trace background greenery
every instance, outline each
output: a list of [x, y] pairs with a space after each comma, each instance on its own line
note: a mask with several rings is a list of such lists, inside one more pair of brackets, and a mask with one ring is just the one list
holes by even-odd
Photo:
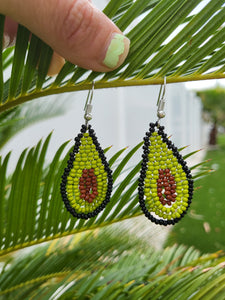
[[[140, 148], [141, 144], [131, 150], [123, 149], [117, 153], [111, 155], [109, 162], [113, 170], [114, 188], [111, 201], [101, 215], [88, 221], [73, 219], [65, 209], [60, 196], [59, 187], [61, 176], [67, 160], [69, 150], [66, 142], [57, 150], [50, 164], [46, 162], [46, 154], [51, 138], [51, 134], [31, 149], [24, 149], [17, 162], [13, 171], [9, 173], [8, 168], [10, 153], [0, 159], [0, 252], [1, 260], [0, 293], [1, 299], [107, 299], [205, 299], [224, 299], [225, 285], [224, 253], [220, 252], [201, 256], [198, 250], [176, 245], [158, 252], [142, 241], [135, 240], [129, 234], [113, 224], [142, 215], [138, 205], [137, 188], [140, 165], [132, 166], [130, 162], [135, 152]], [[2, 146], [25, 125], [34, 120], [50, 116], [44, 114], [45, 108], [44, 103], [36, 116], [25, 112], [33, 107], [23, 107], [24, 103], [46, 95], [79, 90], [89, 89], [95, 79], [95, 88], [101, 88], [162, 83], [165, 75], [168, 83], [204, 79], [225, 77], [224, 54], [225, 27], [222, 26], [225, 15], [224, 0], [213, 1], [187, 0], [111, 0], [104, 11], [127, 35], [131, 40], [131, 48], [128, 58], [120, 68], [107, 74], [101, 74], [84, 70], [67, 62], [56, 78], [48, 78], [47, 73], [53, 51], [33, 34], [29, 41], [30, 33], [26, 28], [19, 26], [15, 48], [9, 48], [0, 53], [0, 120], [1, 142]], [[0, 49], [2, 45], [4, 25], [4, 16], [0, 16]], [[207, 169], [200, 172], [196, 178], [208, 173]], [[128, 170], [126, 177], [121, 180], [124, 170]], [[141, 21], [133, 25], [139, 16]], [[31, 246], [43, 244], [35, 249]], [[201, 8], [196, 10], [198, 4], [202, 4]]]
[[219, 148], [216, 148], [207, 152], [206, 159], [210, 160], [207, 165], [211, 169], [216, 171], [209, 175], [197, 180], [196, 184], [199, 188], [195, 193], [190, 213], [189, 213], [185, 219], [176, 226], [175, 226], [168, 239], [167, 245], [173, 245], [174, 242], [196, 247], [198, 249], [203, 253], [221, 250], [225, 251], [225, 235], [224, 237], [225, 226], [224, 215], [225, 211], [224, 192], [225, 194], [224, 183], [225, 155], [225, 135], [219, 135]]

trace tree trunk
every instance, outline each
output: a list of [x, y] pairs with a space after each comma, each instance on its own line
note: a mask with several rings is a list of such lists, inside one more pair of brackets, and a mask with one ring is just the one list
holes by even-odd
[[217, 145], [217, 126], [216, 121], [212, 126], [210, 133], [209, 140], [209, 145]]

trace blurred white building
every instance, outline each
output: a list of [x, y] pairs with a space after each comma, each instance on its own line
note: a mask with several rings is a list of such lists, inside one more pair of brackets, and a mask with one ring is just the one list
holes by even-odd
[[[159, 91], [159, 86], [141, 86], [137, 87], [128, 87], [98, 90], [94, 91], [93, 104], [92, 121], [90, 122], [95, 130], [102, 148], [114, 145], [109, 155], [127, 146], [132, 147], [139, 143], [143, 138], [149, 126], [149, 122], [155, 122], [157, 118], [156, 114], [157, 108], [156, 104]], [[166, 100], [166, 107], [165, 105], [166, 116], [160, 123], [165, 126], [165, 130], [168, 135], [172, 135], [171, 139], [178, 147], [190, 145], [185, 151], [190, 152], [202, 148], [206, 145], [208, 136], [206, 129], [201, 117], [201, 103], [200, 99], [196, 97], [194, 93], [186, 90], [183, 83], [167, 85]], [[36, 124], [26, 129], [14, 138], [11, 141], [4, 149], [4, 154], [12, 149], [13, 157], [18, 157], [24, 148], [35, 145], [41, 138], [46, 136], [53, 130], [54, 130], [48, 158], [50, 160], [60, 145], [67, 140], [72, 139], [71, 146], [72, 146], [74, 137], [78, 134], [81, 126], [84, 122], [84, 105], [87, 95], [87, 91], [64, 94], [35, 100], [40, 102], [51, 101], [53, 106], [56, 101], [64, 101], [65, 105], [69, 105], [68, 113], [60, 117]]]

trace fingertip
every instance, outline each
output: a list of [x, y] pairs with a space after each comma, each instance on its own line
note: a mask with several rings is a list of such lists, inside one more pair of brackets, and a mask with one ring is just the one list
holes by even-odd
[[3, 49], [7, 49], [5, 48], [9, 47], [10, 43], [10, 38], [8, 34], [4, 33], [3, 38]]
[[52, 57], [50, 65], [48, 71], [48, 76], [51, 76], [52, 77], [58, 74], [64, 65], [65, 63], [65, 59], [61, 56], [55, 52], [54, 52]]
[[73, 63], [83, 68], [99, 72], [109, 72], [119, 67], [124, 61], [128, 54], [130, 42], [129, 39], [124, 36], [120, 30], [111, 20], [88, 1], [83, 1], [77, 0], [64, 21], [65, 26], [60, 26], [59, 36], [62, 36], [64, 42], [58, 46], [67, 45], [67, 48], [61, 48], [58, 52], [68, 60]]

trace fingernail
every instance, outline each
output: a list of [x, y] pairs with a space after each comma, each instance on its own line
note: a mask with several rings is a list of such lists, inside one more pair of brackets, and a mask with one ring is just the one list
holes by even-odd
[[130, 40], [123, 35], [118, 33], [114, 33], [112, 36], [110, 43], [107, 49], [106, 55], [103, 62], [106, 66], [112, 69], [117, 67], [121, 65], [127, 56], [127, 55], [129, 51]]
[[3, 49], [7, 48], [10, 44], [10, 38], [8, 34], [4, 34], [3, 37]]

